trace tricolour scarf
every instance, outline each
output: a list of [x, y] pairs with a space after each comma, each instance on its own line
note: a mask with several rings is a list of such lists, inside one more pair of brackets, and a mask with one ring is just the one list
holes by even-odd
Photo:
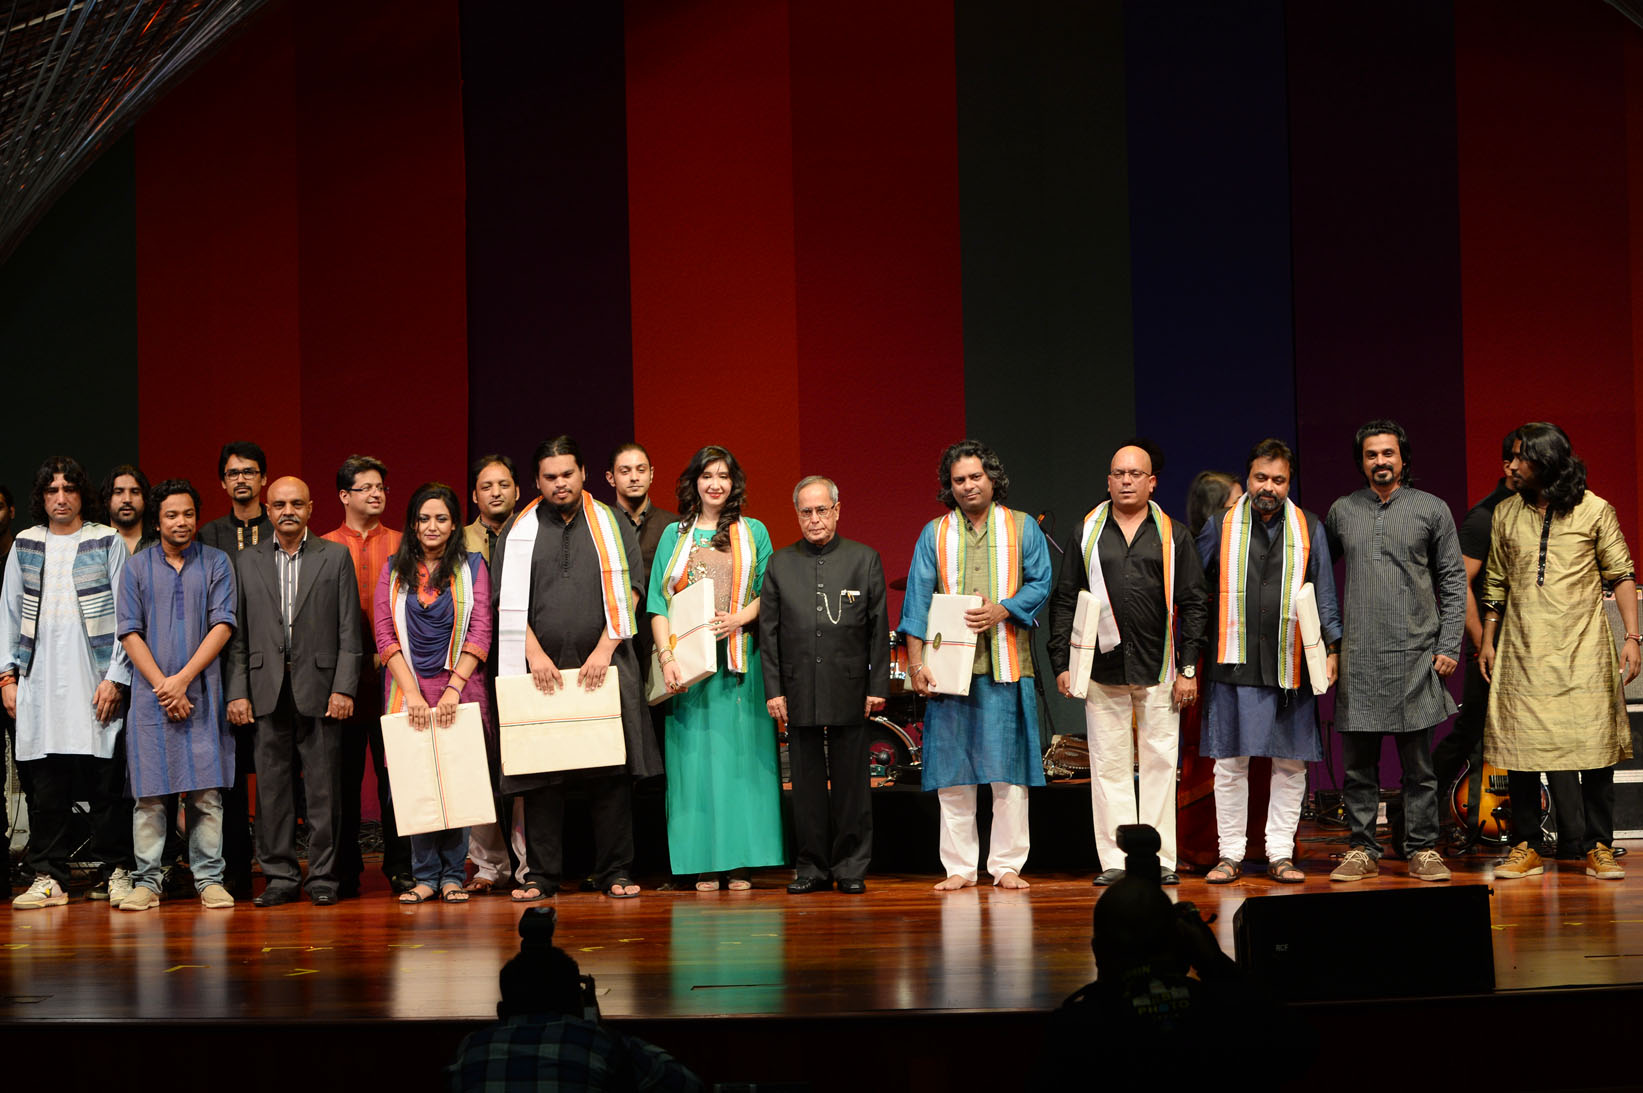
[[[74, 535], [75, 545], [73, 576], [79, 609], [96, 676], [106, 676], [115, 650], [117, 621], [114, 587], [107, 574], [108, 550], [127, 548], [113, 528], [87, 520]], [[13, 541], [23, 585], [20, 622], [16, 653], [17, 674], [27, 676], [32, 662], [42, 590], [48, 530], [42, 525], [18, 533]]]
[[[523, 675], [527, 670], [525, 654], [525, 634], [527, 627], [534, 542], [539, 528], [539, 518], [535, 511], [541, 502], [540, 496], [518, 513], [506, 537], [507, 546], [498, 602], [498, 676]], [[632, 638], [637, 631], [630, 593], [631, 579], [621, 537], [612, 509], [583, 491], [583, 515], [600, 560], [602, 594], [608, 635], [618, 640]]]
[[[1026, 515], [996, 503], [991, 505], [987, 515], [990, 562], [988, 569], [988, 601], [999, 604], [1017, 594], [1022, 583], [1022, 556]], [[967, 518], [954, 509], [934, 521], [937, 563], [938, 591], [947, 594], [963, 594], [968, 550]], [[1019, 628], [1007, 619], [993, 627], [989, 635], [989, 647], [992, 653], [992, 675], [997, 683], [1010, 683], [1020, 680], [1027, 655]]]
[[[1098, 545], [1099, 537], [1110, 515], [1111, 501], [1105, 501], [1087, 514], [1082, 524], [1080, 541], [1089, 590], [1099, 603], [1100, 615], [1097, 630], [1098, 647], [1104, 654], [1121, 642], [1101, 566]], [[1162, 562], [1163, 589], [1166, 609], [1163, 656], [1158, 679], [1159, 683], [1172, 681], [1176, 674], [1174, 647], [1174, 635], [1176, 611], [1174, 602], [1175, 552], [1171, 520], [1156, 502], [1149, 502], [1149, 511], [1159, 533]]]
[[[466, 558], [453, 575], [451, 591], [454, 614], [445, 665], [445, 670], [454, 672], [461, 655], [473, 612], [473, 574], [470, 562]], [[396, 638], [407, 666], [415, 677], [406, 618], [408, 599], [415, 592], [401, 584], [398, 573], [392, 573], [390, 581], [391, 607]], [[387, 675], [388, 684], [387, 713], [396, 714], [404, 711], [404, 695], [390, 671]]]
[[[1226, 664], [1245, 664], [1249, 653], [1245, 603], [1250, 538], [1255, 526], [1251, 496], [1247, 494], [1222, 516], [1218, 585], [1220, 624], [1217, 646], [1217, 661]], [[1310, 534], [1303, 512], [1287, 498], [1284, 503], [1283, 528], [1284, 572], [1279, 594], [1283, 624], [1280, 629], [1278, 658], [1279, 684], [1284, 690], [1294, 690], [1300, 685], [1303, 648], [1295, 599], [1304, 581], [1310, 554]]]
[[[735, 611], [745, 607], [754, 599], [753, 584], [757, 556], [755, 544], [746, 520], [738, 519], [730, 529], [730, 555], [734, 586], [730, 600]], [[691, 550], [694, 545], [695, 520], [687, 527], [681, 520], [678, 539], [667, 564], [663, 586], [664, 598], [671, 604], [675, 586], [686, 573]], [[745, 674], [751, 654], [751, 633], [741, 626], [727, 634], [727, 659], [730, 670], [739, 674]]]

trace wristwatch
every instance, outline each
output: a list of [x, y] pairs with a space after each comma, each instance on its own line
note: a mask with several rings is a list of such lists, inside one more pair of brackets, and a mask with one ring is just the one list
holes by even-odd
[[1180, 669], [1179, 674], [1183, 677], [1189, 679], [1195, 679], [1196, 675], [1196, 664], [1189, 664]]

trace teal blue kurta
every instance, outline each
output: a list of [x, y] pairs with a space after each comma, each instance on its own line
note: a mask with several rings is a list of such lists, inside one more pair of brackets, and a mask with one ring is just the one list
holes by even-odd
[[[725, 640], [717, 642], [718, 672], [669, 700], [664, 730], [667, 782], [666, 802], [671, 866], [676, 873], [705, 873], [780, 864], [785, 861], [775, 727], [766, 709], [757, 623], [743, 629], [752, 635], [752, 651], [743, 674], [729, 670]], [[665, 528], [657, 547], [648, 588], [647, 614], [667, 615], [666, 570], [679, 537], [678, 523]], [[747, 519], [756, 554], [753, 590], [758, 595], [772, 548], [766, 529], [757, 520]], [[711, 528], [695, 532], [698, 545], [711, 538]]]

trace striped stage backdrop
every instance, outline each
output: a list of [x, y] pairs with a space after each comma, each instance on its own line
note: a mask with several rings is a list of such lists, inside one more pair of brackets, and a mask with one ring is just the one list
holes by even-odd
[[292, 0], [271, 9], [153, 110], [80, 181], [0, 272], [0, 346], [11, 382], [0, 477], [18, 491], [47, 451], [79, 452], [93, 471], [137, 457], [153, 479], [181, 474], [206, 487], [208, 517], [227, 508], [214, 486], [216, 447], [234, 437], [261, 441], [277, 474], [300, 473], [315, 486], [321, 531], [340, 520], [330, 475], [349, 452], [378, 454], [401, 493], [431, 477], [465, 488], [468, 459], [494, 449], [524, 460], [538, 440], [565, 431], [581, 439], [599, 493], [608, 451], [630, 437], [650, 447], [663, 504], [691, 451], [709, 441], [735, 450], [750, 474], [750, 509], [782, 544], [795, 536], [787, 495], [801, 474], [831, 474], [847, 502], [841, 532], [879, 547], [891, 576], [904, 574], [918, 527], [936, 513], [936, 459], [944, 443], [973, 434], [998, 448], [1012, 477], [1010, 499], [1064, 537], [1099, 494], [1111, 449], [1140, 433], [1165, 449], [1159, 499], [1177, 514], [1196, 470], [1239, 470], [1251, 442], [1275, 434], [1299, 448], [1298, 500], [1319, 512], [1356, 483], [1349, 438], [1361, 420], [1390, 415], [1410, 428], [1417, 479], [1461, 513], [1496, 482], [1501, 433], [1529, 418], [1561, 422], [1639, 546], [1643, 332], [1643, 31], [1598, 0], [1389, 0], [1376, 6], [1155, 0], [1108, 2], [630, 0], [624, 5], [428, 0], [347, 4]]

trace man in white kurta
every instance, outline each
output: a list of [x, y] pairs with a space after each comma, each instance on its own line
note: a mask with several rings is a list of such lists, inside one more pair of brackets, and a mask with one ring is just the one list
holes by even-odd
[[116, 529], [82, 519], [82, 505], [91, 492], [84, 470], [72, 458], [52, 457], [37, 472], [32, 504], [37, 525], [17, 534], [0, 589], [0, 697], [17, 722], [16, 758], [29, 772], [31, 836], [24, 864], [36, 875], [31, 887], [12, 902], [17, 910], [66, 904], [71, 852], [70, 817], [77, 783], [85, 787], [91, 820], [93, 854], [102, 864], [104, 885], [115, 907], [131, 889], [131, 805], [123, 797], [124, 770], [116, 755], [131, 667], [115, 638], [115, 594], [128, 554]]

